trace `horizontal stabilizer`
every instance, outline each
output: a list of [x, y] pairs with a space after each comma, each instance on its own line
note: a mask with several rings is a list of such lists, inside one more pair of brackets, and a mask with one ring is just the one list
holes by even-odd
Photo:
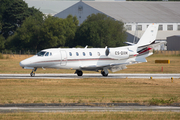
[[142, 58], [138, 58], [138, 56], [135, 60], [135, 61], [140, 62], [147, 62], [147, 60], [146, 59], [141, 57]]
[[130, 45], [134, 45], [134, 43], [129, 42], [125, 42], [125, 44]]

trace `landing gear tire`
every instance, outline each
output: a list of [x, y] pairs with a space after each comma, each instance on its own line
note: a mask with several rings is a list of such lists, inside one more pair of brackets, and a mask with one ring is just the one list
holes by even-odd
[[108, 77], [106, 76], [108, 76], [108, 72], [107, 74], [103, 71], [101, 71], [102, 76]]
[[35, 75], [34, 71], [33, 73], [32, 71], [30, 74], [31, 77], [34, 77]]
[[31, 77], [34, 77], [35, 75], [35, 71], [36, 73], [37, 68], [34, 68], [30, 74]]
[[82, 76], [83, 74], [84, 73], [80, 70], [76, 70], [76, 72], [78, 76]]

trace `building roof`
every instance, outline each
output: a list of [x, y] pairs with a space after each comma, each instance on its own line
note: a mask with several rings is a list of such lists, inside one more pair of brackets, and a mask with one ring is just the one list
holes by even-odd
[[[180, 2], [168, 2], [160, 1], [162, 2], [134, 1], [112, 1], [114, 0], [109, 1], [103, 0], [89, 1], [85, 1], [83, 0], [83, 3], [95, 9], [96, 10], [101, 12], [117, 20], [121, 20], [126, 23], [135, 23], [133, 22], [142, 23], [153, 23], [151, 22], [158, 23], [179, 23], [180, 21]], [[74, 5], [80, 1], [76, 0], [71, 0], [67, 1], [61, 0], [24, 0], [28, 5], [30, 7], [34, 6], [35, 8], [39, 9], [45, 14], [51, 14], [53, 15], [58, 13], [69, 8], [69, 7]]]
[[117, 20], [121, 20], [126, 23], [136, 22], [141, 23], [153, 23], [151, 22], [158, 23], [179, 23], [180, 21], [180, 2], [149, 2], [145, 1], [137, 2], [131, 1], [121, 2], [123, 1], [106, 2], [82, 1], [86, 4], [111, 17]]
[[49, 14], [53, 15], [62, 11], [65, 9], [66, 9], [71, 6], [79, 2], [77, 1], [65, 1], [49, 0], [24, 0], [28, 5], [28, 7], [34, 7], [38, 9], [45, 14]]

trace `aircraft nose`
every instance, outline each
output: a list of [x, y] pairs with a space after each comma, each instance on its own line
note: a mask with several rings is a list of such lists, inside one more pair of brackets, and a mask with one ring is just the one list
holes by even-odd
[[22, 60], [19, 64], [21, 67], [24, 67], [24, 64]]
[[24, 60], [19, 63], [19, 64], [21, 67], [25, 67], [27, 64], [28, 63]]

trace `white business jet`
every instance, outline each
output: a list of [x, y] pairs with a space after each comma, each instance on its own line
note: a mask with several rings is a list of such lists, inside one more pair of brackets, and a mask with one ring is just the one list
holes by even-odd
[[137, 44], [129, 43], [132, 45], [128, 46], [119, 47], [111, 48], [106, 47], [104, 48], [87, 48], [87, 46], [84, 48], [56, 48], [46, 49], [41, 51], [32, 57], [31, 57], [20, 62], [20, 66], [25, 69], [32, 69], [31, 76], [35, 76], [35, 71], [36, 73], [37, 68], [44, 68], [67, 69], [76, 70], [75, 72], [78, 76], [82, 76], [83, 74], [82, 70], [87, 71], [101, 71], [102, 76], [108, 76], [108, 70], [115, 72], [124, 69], [126, 69], [126, 66], [135, 63], [147, 62], [145, 58], [153, 54], [153, 47], [158, 44], [155, 41], [158, 29], [158, 24], [151, 24], [144, 33]]

